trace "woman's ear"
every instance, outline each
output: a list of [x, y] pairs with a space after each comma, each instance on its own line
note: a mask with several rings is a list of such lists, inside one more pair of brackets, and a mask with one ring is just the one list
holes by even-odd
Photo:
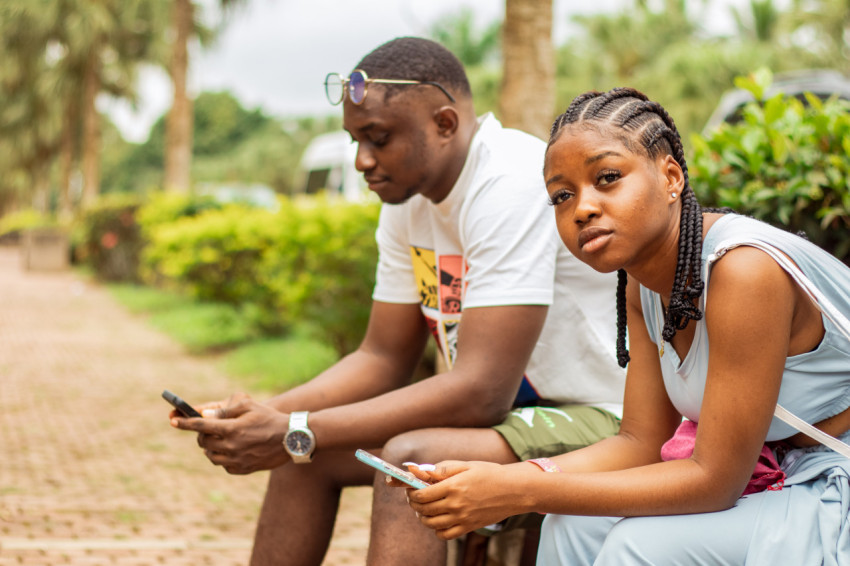
[[445, 138], [452, 138], [457, 132], [459, 124], [459, 116], [457, 110], [451, 106], [444, 106], [436, 110], [433, 117], [437, 127], [438, 135]]
[[666, 191], [669, 199], [676, 200], [680, 198], [685, 187], [685, 178], [684, 173], [681, 167], [674, 157], [668, 154], [661, 160], [661, 172], [665, 180]]

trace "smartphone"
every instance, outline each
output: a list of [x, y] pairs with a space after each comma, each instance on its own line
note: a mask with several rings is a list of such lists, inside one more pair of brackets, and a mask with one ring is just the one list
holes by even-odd
[[401, 469], [362, 449], [358, 449], [355, 453], [355, 457], [362, 462], [380, 471], [401, 481], [414, 488], [420, 489], [431, 485], [419, 479], [410, 472]]
[[186, 417], [203, 417], [200, 413], [178, 396], [167, 390], [163, 390], [162, 397], [174, 407], [179, 412]]

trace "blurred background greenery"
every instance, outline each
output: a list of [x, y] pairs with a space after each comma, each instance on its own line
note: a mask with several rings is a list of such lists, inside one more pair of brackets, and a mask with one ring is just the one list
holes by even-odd
[[[228, 368], [271, 390], [304, 380], [356, 346], [366, 322], [376, 256], [373, 235], [378, 210], [376, 203], [293, 197], [304, 189], [300, 158], [315, 136], [340, 129], [339, 113], [282, 118], [248, 106], [227, 90], [188, 95], [186, 73], [193, 45], [202, 50], [221, 31], [200, 24], [201, 0], [2, 0], [0, 12], [0, 241], [13, 242], [22, 231], [53, 226], [69, 232], [73, 261], [110, 286], [118, 300], [185, 344], [189, 351], [224, 357]], [[685, 142], [694, 188], [705, 204], [728, 206], [792, 230], [805, 230], [812, 239], [846, 261], [850, 250], [850, 122], [846, 102], [774, 95], [768, 90], [774, 74], [805, 69], [831, 70], [846, 78], [850, 70], [850, 4], [845, 0], [742, 0], [729, 7], [735, 25], [721, 32], [709, 31], [699, 17], [718, 0], [624, 0], [618, 11], [572, 17], [569, 36], [556, 46], [551, 39], [552, 0], [506, 0], [505, 20], [480, 23], [473, 8], [463, 7], [436, 20], [427, 34], [454, 51], [467, 67], [478, 113], [492, 111], [506, 123], [544, 136], [553, 118], [580, 92], [633, 85], [664, 105], [676, 121]], [[139, 68], [156, 64], [167, 71], [174, 87], [173, 107], [156, 121], [144, 143], [129, 142], [95, 101], [103, 95], [137, 101]], [[756, 99], [739, 114], [740, 122], [703, 130], [724, 93], [738, 84]], [[279, 196], [271, 205], [228, 204], [210, 196], [204, 187], [261, 186]], [[215, 0], [226, 21], [253, 0]], [[510, 83], [528, 70], [523, 96], [514, 96]], [[532, 124], [516, 118], [516, 111], [531, 107], [539, 110]], [[543, 44], [527, 52], [529, 32]]]

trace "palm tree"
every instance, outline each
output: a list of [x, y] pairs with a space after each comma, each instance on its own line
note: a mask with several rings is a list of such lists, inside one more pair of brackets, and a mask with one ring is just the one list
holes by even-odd
[[552, 37], [552, 0], [506, 0], [505, 21], [503, 31], [503, 79], [500, 104], [502, 122], [507, 126], [523, 130], [543, 138], [547, 137], [553, 116], [555, 99], [555, 61]]
[[[192, 101], [187, 92], [187, 81], [189, 62], [189, 44], [201, 29], [196, 23], [197, 3], [190, 0], [173, 0], [172, 13], [173, 40], [168, 68], [174, 88], [173, 103], [166, 120], [165, 171], [164, 185], [166, 189], [187, 192], [190, 187], [190, 173], [192, 153], [193, 123], [193, 114]], [[245, 0], [219, 0], [219, 5], [224, 12]]]
[[163, 26], [163, 0], [62, 0], [62, 9], [55, 34], [64, 49], [64, 56], [58, 66], [63, 72], [64, 81], [62, 87], [66, 102], [62, 143], [62, 205], [66, 210], [71, 206], [68, 191], [75, 133], [79, 126], [82, 131], [81, 169], [83, 182], [81, 206], [85, 207], [95, 200], [100, 191], [101, 117], [96, 107], [96, 98], [103, 92], [116, 96], [134, 98], [135, 71], [141, 62], [148, 61], [152, 57]]
[[29, 196], [29, 205], [45, 211], [48, 203], [50, 164], [57, 149], [60, 129], [59, 109], [54, 96], [55, 73], [45, 51], [51, 18], [55, 15], [50, 6], [16, 0], [10, 0], [0, 5], [0, 91], [4, 103], [0, 107], [0, 152], [4, 155], [3, 188], [7, 201]]

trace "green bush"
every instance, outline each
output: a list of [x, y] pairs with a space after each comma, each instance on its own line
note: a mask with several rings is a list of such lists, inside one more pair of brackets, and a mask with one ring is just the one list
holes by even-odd
[[743, 120], [736, 124], [724, 124], [706, 137], [692, 135], [694, 154], [690, 162], [692, 186], [703, 205], [727, 206], [793, 232], [803, 230], [811, 240], [847, 263], [850, 259], [850, 106], [846, 101], [834, 99], [823, 101], [812, 95], [806, 95], [807, 105], [792, 97], [779, 94], [765, 100], [764, 93], [772, 79], [770, 72], [763, 70], [749, 77], [736, 79], [736, 84], [752, 93], [757, 101], [747, 104], [743, 110]]
[[265, 254], [259, 271], [262, 283], [270, 289], [275, 297], [277, 310], [297, 319], [309, 321], [318, 332], [320, 338], [333, 346], [340, 356], [353, 350], [360, 342], [368, 322], [377, 261], [377, 248], [374, 236], [380, 208], [377, 204], [358, 205], [316, 198], [302, 201], [289, 211], [291, 215], [286, 222], [281, 222], [280, 241]]
[[47, 215], [32, 209], [23, 209], [0, 217], [0, 239], [7, 239], [12, 241], [16, 241], [22, 231], [33, 228], [52, 226], [56, 223]]
[[150, 243], [144, 254], [146, 280], [169, 283], [203, 301], [221, 302], [257, 312], [257, 323], [272, 333], [285, 329], [286, 320], [270, 312], [275, 302], [268, 288], [258, 278], [257, 271], [261, 256], [275, 244], [277, 231], [275, 213], [262, 209], [251, 208], [240, 205], [230, 205], [218, 210], [207, 210], [193, 217], [185, 217], [170, 223], [165, 223], [152, 227], [149, 232]]
[[170, 223], [185, 217], [193, 217], [208, 210], [216, 210], [223, 207], [211, 197], [190, 195], [171, 191], [167, 192], [163, 191], [151, 194], [145, 203], [138, 211], [137, 220], [146, 239], [151, 230], [158, 226]]
[[76, 258], [88, 264], [99, 279], [110, 281], [122, 281], [129, 282], [138, 281], [138, 271], [139, 257], [143, 244], [141, 232], [135, 218], [136, 212], [142, 202], [142, 198], [135, 195], [116, 193], [103, 197], [83, 213], [80, 226], [81, 240], [75, 247]]
[[278, 210], [273, 212], [234, 205], [153, 227], [150, 231], [150, 244], [144, 255], [147, 277], [161, 278], [201, 299], [227, 303], [251, 311], [253, 320], [268, 334], [281, 333], [301, 321], [307, 321], [316, 328], [320, 339], [332, 345], [339, 354], [347, 353], [359, 343], [367, 323], [377, 255], [374, 237], [379, 207], [375, 205], [358, 205], [316, 198], [297, 201], [282, 199]]

